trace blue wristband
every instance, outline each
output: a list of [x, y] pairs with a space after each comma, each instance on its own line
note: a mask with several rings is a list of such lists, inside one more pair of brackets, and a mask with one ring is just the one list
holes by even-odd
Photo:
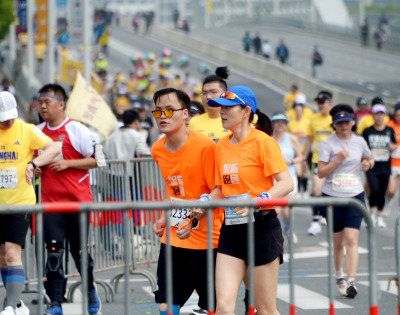
[[197, 199], [200, 201], [207, 201], [212, 200], [211, 196], [208, 194], [203, 194]]
[[262, 193], [256, 197], [254, 198], [257, 199], [271, 199], [271, 198], [268, 192], [264, 192]]

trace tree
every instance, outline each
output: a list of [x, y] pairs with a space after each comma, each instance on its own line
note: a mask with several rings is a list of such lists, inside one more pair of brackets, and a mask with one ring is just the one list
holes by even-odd
[[13, 5], [13, 0], [1, 0], [0, 3], [0, 41], [2, 41], [6, 36], [9, 31], [9, 27], [11, 23], [12, 23], [14, 18]]

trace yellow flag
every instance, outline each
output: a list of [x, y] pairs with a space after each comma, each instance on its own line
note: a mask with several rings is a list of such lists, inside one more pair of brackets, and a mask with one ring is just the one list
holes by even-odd
[[116, 118], [108, 105], [92, 86], [88, 84], [79, 71], [77, 74], [75, 83], [71, 94], [68, 100], [66, 108], [66, 115], [72, 119], [76, 120], [89, 125], [97, 129], [104, 137], [108, 137], [114, 129], [117, 122]]
[[78, 71], [83, 72], [84, 68], [83, 64], [84, 63], [65, 58], [62, 58], [61, 67], [61, 73], [60, 78], [61, 82], [63, 82], [67, 83], [72, 86], [72, 85], [74, 85]]

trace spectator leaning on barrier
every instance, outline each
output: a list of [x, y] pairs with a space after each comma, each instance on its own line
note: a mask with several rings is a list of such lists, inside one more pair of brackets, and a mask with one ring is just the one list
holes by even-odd
[[[10, 92], [0, 92], [0, 191], [0, 205], [33, 205], [37, 202], [32, 184], [33, 170], [37, 167], [41, 167], [51, 162], [60, 151], [56, 144], [33, 125], [17, 120], [18, 114], [16, 100]], [[0, 315], [29, 315], [29, 309], [21, 302], [21, 294], [25, 284], [25, 274], [22, 263], [21, 254], [25, 244], [25, 238], [29, 225], [31, 214], [23, 213], [16, 214], [4, 214], [0, 216], [0, 254], [1, 276], [6, 292], [7, 299], [5, 304], [5, 308]], [[40, 156], [33, 159], [34, 150], [44, 150]]]
[[[52, 163], [45, 167], [35, 169], [35, 176], [41, 176], [42, 190], [42, 202], [72, 201], [81, 202], [92, 202], [92, 195], [90, 187], [89, 174], [88, 170], [96, 167], [97, 165], [94, 155], [95, 142], [90, 131], [80, 123], [69, 119], [64, 113], [67, 97], [64, 89], [59, 84], [49, 84], [42, 87], [39, 91], [39, 111], [45, 122], [37, 126], [60, 146], [62, 152]], [[49, 308], [45, 310], [45, 314], [54, 315], [63, 315], [61, 304], [63, 300], [64, 286], [64, 273], [62, 262], [65, 246], [65, 238], [69, 241], [71, 254], [75, 262], [76, 267], [81, 274], [80, 222], [79, 213], [60, 213], [56, 214], [47, 214], [43, 216], [44, 238], [47, 248], [46, 276], [45, 289], [51, 301]], [[94, 286], [93, 267], [93, 258], [88, 253], [88, 313], [97, 314], [101, 308], [101, 304]]]
[[189, 128], [203, 134], [217, 142], [223, 137], [229, 133], [222, 125], [220, 113], [220, 108], [215, 108], [208, 106], [208, 101], [211, 99], [220, 97], [227, 89], [227, 84], [225, 80], [229, 77], [229, 71], [227, 67], [218, 67], [215, 72], [215, 75], [210, 75], [205, 78], [203, 82], [201, 95], [201, 99], [206, 112], [206, 113], [192, 119], [189, 124]]
[[[209, 106], [221, 107], [221, 117], [224, 127], [233, 133], [223, 138], [218, 142], [215, 154], [216, 176], [216, 184], [221, 187], [223, 197], [228, 199], [279, 198], [284, 197], [293, 190], [293, 182], [276, 141], [270, 137], [272, 130], [271, 122], [268, 117], [257, 109], [258, 104], [253, 91], [245, 86], [233, 86], [220, 98], [209, 100]], [[282, 230], [274, 207], [266, 207], [253, 214], [247, 206], [239, 208], [225, 208], [225, 220], [222, 226], [218, 247], [216, 270], [216, 280], [217, 302], [216, 314], [233, 314], [240, 285], [247, 274], [247, 246], [247, 223], [249, 219], [254, 220], [255, 246], [255, 265], [254, 272], [256, 309], [261, 314], [278, 314], [276, 304], [279, 264], [283, 264], [283, 239]], [[255, 129], [251, 124], [255, 114], [259, 115]]]
[[[319, 92], [316, 98], [314, 99], [317, 103], [319, 112], [313, 115], [310, 120], [310, 124], [309, 133], [303, 155], [305, 159], [311, 151], [312, 144], [314, 148], [311, 160], [312, 195], [312, 196], [317, 197], [321, 196], [324, 179], [318, 178], [318, 156], [321, 143], [333, 134], [332, 123], [332, 119], [329, 113], [332, 106], [332, 93], [324, 90]], [[320, 217], [319, 212], [324, 210], [324, 207], [313, 207], [313, 220], [307, 232], [310, 235], [317, 236], [321, 231], [321, 226], [319, 221]]]
[[[363, 171], [367, 171], [374, 167], [374, 161], [367, 144], [362, 137], [353, 134], [356, 128], [354, 112], [350, 105], [341, 104], [333, 107], [330, 112], [333, 121], [332, 125], [336, 133], [331, 136], [321, 144], [319, 155], [318, 168], [318, 176], [321, 178], [326, 178], [322, 190], [323, 196], [332, 197], [351, 197], [357, 199], [365, 205], [365, 195], [360, 172], [360, 165]], [[336, 284], [339, 294], [353, 299], [357, 294], [357, 288], [355, 284], [355, 278], [358, 265], [358, 242], [362, 216], [355, 208], [348, 206], [343, 207], [333, 206], [334, 256], [336, 275]], [[346, 250], [346, 262], [347, 280], [346, 282], [342, 266], [343, 265], [344, 247]], [[326, 217], [326, 211], [322, 214]]]
[[371, 110], [374, 120], [374, 125], [364, 130], [362, 135], [367, 142], [372, 154], [375, 164], [374, 168], [367, 172], [367, 181], [370, 189], [369, 204], [372, 218], [375, 225], [381, 228], [385, 228], [386, 224], [383, 219], [382, 214], [385, 203], [385, 196], [391, 173], [391, 152], [397, 149], [397, 143], [396, 136], [393, 129], [385, 125], [386, 107], [382, 104], [375, 104]]
[[[160, 130], [165, 136], [153, 144], [152, 155], [159, 167], [166, 184], [166, 199], [178, 201], [182, 199], [198, 199], [204, 194], [209, 194], [215, 198], [220, 198], [220, 193], [215, 184], [215, 143], [210, 139], [188, 128], [185, 123], [190, 105], [190, 100], [186, 93], [172, 88], [158, 90], [154, 96], [155, 109], [152, 113]], [[173, 315], [179, 314], [179, 310], [187, 301], [195, 289], [198, 293], [200, 310], [192, 312], [196, 314], [205, 314], [208, 304], [207, 299], [207, 272], [214, 274], [214, 270], [207, 270], [207, 219], [201, 219], [205, 214], [196, 214], [193, 219], [190, 209], [178, 208], [170, 212], [170, 227], [166, 227], [165, 211], [162, 212], [162, 216], [153, 226], [154, 232], [162, 238], [157, 270], [158, 284], [158, 289], [155, 293], [155, 301], [160, 304], [160, 314], [167, 315], [166, 276], [166, 268], [165, 253], [167, 239], [165, 229], [170, 228], [171, 233], [173, 280]], [[213, 223], [212, 240], [215, 258], [223, 215], [219, 208], [213, 211]]]

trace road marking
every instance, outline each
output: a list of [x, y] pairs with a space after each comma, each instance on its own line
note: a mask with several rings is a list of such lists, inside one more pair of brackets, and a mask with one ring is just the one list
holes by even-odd
[[[320, 294], [307, 289], [298, 285], [294, 285], [295, 293], [295, 306], [304, 310], [329, 309], [329, 298]], [[278, 284], [277, 298], [281, 300], [290, 304], [290, 288], [288, 284]], [[336, 309], [352, 308], [352, 307], [341, 302], [335, 301], [334, 304]]]
[[382, 90], [382, 95], [387, 96], [385, 97], [389, 97], [391, 94], [392, 93], [388, 90]]
[[376, 90], [376, 86], [373, 84], [368, 84], [367, 87], [369, 90], [374, 91]]
[[[388, 280], [378, 280], [377, 283], [380, 290], [380, 291], [392, 294], [397, 296], [398, 294], [398, 290], [394, 281], [390, 284], [389, 290], [387, 290], [388, 282]], [[369, 287], [369, 281], [356, 281], [356, 285], [359, 284]]]
[[357, 80], [357, 83], [362, 86], [363, 84], [364, 86], [365, 81], [361, 79]]

